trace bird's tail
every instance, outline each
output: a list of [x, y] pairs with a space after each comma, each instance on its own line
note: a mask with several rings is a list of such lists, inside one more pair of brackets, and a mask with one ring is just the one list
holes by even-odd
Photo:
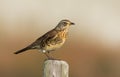
[[29, 47], [25, 47], [27, 48], [22, 48], [24, 49], [19, 50], [16, 52], [14, 52], [14, 54], [18, 54], [27, 50], [32, 49]]

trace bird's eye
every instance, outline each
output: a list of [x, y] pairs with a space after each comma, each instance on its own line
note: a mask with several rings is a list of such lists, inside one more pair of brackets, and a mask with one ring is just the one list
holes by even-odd
[[68, 24], [65, 22], [63, 22], [64, 27], [66, 25]]

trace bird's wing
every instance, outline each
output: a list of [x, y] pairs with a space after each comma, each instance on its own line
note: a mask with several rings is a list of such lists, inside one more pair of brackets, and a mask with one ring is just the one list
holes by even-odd
[[54, 30], [52, 30], [46, 33], [42, 36], [37, 39], [36, 42], [38, 42], [48, 39], [52, 38], [56, 36], [58, 32]]
[[53, 29], [53, 30], [50, 31], [45, 34], [39, 38], [34, 42], [34, 44], [38, 45], [42, 45], [40, 46], [44, 47], [46, 43], [48, 45], [52, 44], [56, 44], [62, 42], [62, 39], [58, 37], [58, 31], [57, 31]]
[[47, 33], [40, 37], [34, 42], [26, 47], [14, 53], [17, 54], [23, 52], [27, 50], [33, 49], [37, 49], [37, 46], [39, 49], [42, 44], [42, 48], [46, 42], [47, 44], [47, 40], [48, 42], [50, 38], [51, 39], [55, 37], [57, 33], [55, 30], [52, 30], [48, 32]]
[[47, 42], [51, 40], [52, 39], [53, 39], [57, 37], [57, 33], [59, 33], [53, 29], [53, 30], [50, 31], [46, 33], [42, 36], [38, 38], [35, 42], [30, 45], [32, 47], [40, 45], [42, 45], [43, 48], [44, 44], [49, 43]]

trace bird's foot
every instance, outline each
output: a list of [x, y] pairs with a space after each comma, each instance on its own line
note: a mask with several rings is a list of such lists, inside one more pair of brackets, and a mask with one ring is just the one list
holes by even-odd
[[48, 57], [48, 60], [60, 60], [62, 59], [57, 59], [52, 57]]
[[52, 57], [49, 57], [46, 59], [51, 60], [56, 60], [56, 59]]

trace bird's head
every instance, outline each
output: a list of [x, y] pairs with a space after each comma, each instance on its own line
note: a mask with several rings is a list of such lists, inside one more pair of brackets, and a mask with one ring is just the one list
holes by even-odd
[[71, 25], [75, 25], [76, 24], [70, 21], [65, 19], [66, 20], [61, 20], [55, 28], [57, 30], [63, 30], [68, 29]]

